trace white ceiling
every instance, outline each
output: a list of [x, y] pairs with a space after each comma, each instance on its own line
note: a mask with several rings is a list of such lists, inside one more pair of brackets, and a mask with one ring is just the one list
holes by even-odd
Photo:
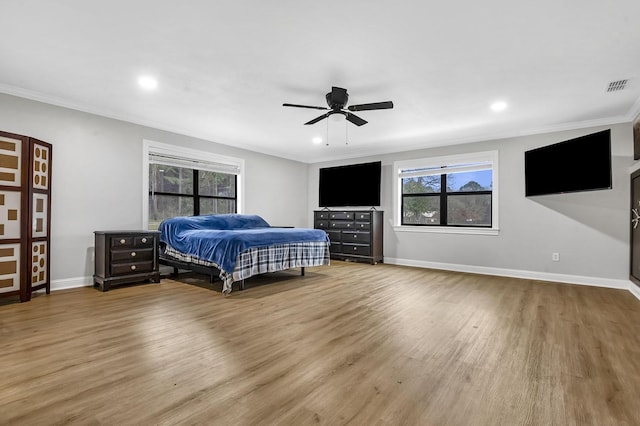
[[[630, 122], [640, 111], [640, 1], [550, 0], [529, 1], [495, 0], [456, 2], [335, 0], [213, 1], [114, 0], [98, 2], [82, 0], [0, 0], [3, 33], [0, 39], [0, 91], [305, 162], [314, 162], [619, 122]], [[332, 85], [347, 88], [351, 104], [393, 100], [395, 109], [356, 113], [370, 123], [359, 128], [335, 116], [311, 126], [302, 125], [323, 111], [282, 107], [282, 102], [326, 106], [324, 97]], [[140, 74], [152, 74], [160, 81], [157, 91], [145, 92], [136, 85]], [[628, 78], [625, 90], [606, 93], [608, 83]], [[499, 114], [488, 106], [499, 99], [510, 106]], [[312, 137], [328, 137], [329, 144], [313, 145]]]

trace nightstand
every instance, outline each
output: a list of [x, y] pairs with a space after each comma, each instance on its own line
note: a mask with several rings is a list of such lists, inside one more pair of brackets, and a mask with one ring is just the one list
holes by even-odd
[[148, 280], [159, 283], [160, 279], [158, 255], [159, 231], [95, 231], [95, 265], [94, 286], [99, 286], [102, 291], [108, 291], [112, 285], [141, 282]]

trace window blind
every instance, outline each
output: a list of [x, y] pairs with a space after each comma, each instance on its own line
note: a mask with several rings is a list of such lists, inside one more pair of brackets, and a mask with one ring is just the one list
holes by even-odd
[[170, 166], [194, 169], [229, 174], [239, 175], [241, 171], [240, 166], [241, 165], [235, 164], [215, 162], [203, 160], [184, 158], [166, 154], [153, 153], [149, 152], [149, 164], [158, 164]]
[[413, 168], [399, 169], [399, 178], [407, 178], [455, 173], [469, 172], [473, 171], [488, 170], [492, 169], [493, 165], [492, 162], [486, 161], [488, 162], [482, 162], [467, 164], [458, 164], [446, 165], [435, 167]]

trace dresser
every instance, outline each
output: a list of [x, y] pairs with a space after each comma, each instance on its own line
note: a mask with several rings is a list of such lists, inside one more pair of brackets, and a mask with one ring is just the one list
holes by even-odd
[[331, 244], [330, 249], [331, 258], [343, 260], [366, 261], [372, 264], [383, 262], [383, 211], [372, 210], [362, 211], [338, 211], [320, 210], [314, 212], [314, 228], [325, 230], [329, 236]]
[[98, 286], [103, 291], [109, 290], [112, 285], [134, 283], [149, 280], [160, 283], [159, 263], [158, 259], [159, 231], [95, 231], [95, 265], [94, 286]]

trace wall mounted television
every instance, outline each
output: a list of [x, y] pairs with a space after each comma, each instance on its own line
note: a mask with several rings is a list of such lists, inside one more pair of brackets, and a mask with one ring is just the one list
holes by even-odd
[[381, 171], [381, 161], [325, 168], [319, 169], [319, 207], [371, 207], [380, 205]]
[[525, 152], [525, 196], [529, 196], [611, 189], [612, 184], [611, 145], [610, 129], [603, 131], [564, 141], [551, 145], [531, 150]]

